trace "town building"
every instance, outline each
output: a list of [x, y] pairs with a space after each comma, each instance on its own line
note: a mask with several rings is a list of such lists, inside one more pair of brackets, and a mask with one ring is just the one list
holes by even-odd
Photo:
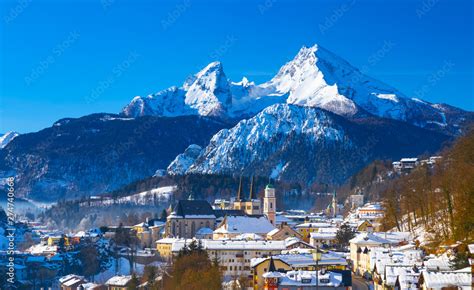
[[289, 237], [295, 237], [301, 239], [302, 239], [302, 237], [300, 233], [299, 233], [287, 224], [287, 222], [282, 222], [282, 223], [278, 225], [278, 227], [271, 231], [266, 236], [268, 240], [283, 240], [288, 238]]
[[366, 220], [368, 221], [375, 227], [380, 221], [384, 216], [385, 211], [381, 203], [368, 203], [361, 207], [357, 208], [356, 213], [356, 217], [358, 220], [357, 222]]
[[302, 237], [304, 241], [309, 242], [310, 237], [310, 233], [319, 231], [319, 229], [332, 227], [333, 226], [329, 223], [323, 222], [304, 222], [306, 223], [299, 224], [295, 226], [295, 227], [297, 231]]
[[372, 223], [367, 220], [362, 220], [364, 221], [360, 221], [357, 226], [357, 231], [360, 232], [373, 232], [374, 230]]
[[215, 229], [215, 225], [216, 217], [213, 209], [207, 201], [203, 200], [179, 200], [174, 210], [167, 218], [165, 235], [167, 237], [194, 238], [196, 234], [201, 228], [206, 228]]
[[72, 274], [59, 278], [59, 288], [62, 290], [76, 290], [81, 284], [86, 283], [85, 277]]
[[119, 275], [113, 277], [108, 280], [105, 284], [107, 286], [107, 290], [125, 290], [129, 289], [128, 286], [129, 286], [132, 279], [132, 275]]
[[364, 195], [362, 194], [355, 194], [349, 196], [346, 203], [348, 203], [351, 209], [356, 209], [354, 208], [362, 207], [364, 203]]
[[422, 271], [419, 280], [419, 288], [423, 290], [454, 289], [461, 289], [465, 290], [472, 289], [472, 275], [469, 269], [465, 271], [434, 272], [426, 271]]
[[[248, 240], [244, 239], [242, 240], [200, 240], [203, 248], [208, 254], [210, 259], [218, 259], [222, 271], [225, 278], [244, 277], [248, 279], [252, 279], [250, 263], [252, 258], [263, 257], [267, 257], [278, 254], [287, 249], [287, 241]], [[172, 254], [176, 256], [184, 246], [190, 244], [192, 240], [178, 239], [172, 243]]]
[[337, 235], [338, 228], [334, 228], [330, 227], [332, 228], [323, 228], [319, 229], [319, 231], [310, 233], [310, 244], [315, 247], [331, 247], [336, 245], [337, 244], [337, 240], [336, 233]]
[[382, 238], [371, 233], [361, 233], [357, 235], [357, 236], [350, 240], [350, 258], [352, 262], [352, 271], [359, 275], [365, 275], [366, 273], [370, 273], [371, 268], [370, 265], [370, 258], [369, 253], [370, 249], [374, 248], [385, 247], [389, 247], [391, 243], [389, 240]]
[[161, 257], [166, 260], [169, 261], [171, 260], [172, 256], [172, 244], [178, 239], [176, 238], [164, 238], [156, 241], [156, 249], [160, 256]]
[[[252, 259], [251, 264], [253, 277], [254, 289], [264, 289], [264, 277], [265, 273], [269, 272], [272, 267], [277, 271], [281, 273], [286, 273], [290, 271], [315, 271], [316, 266], [311, 253], [306, 253], [302, 254], [285, 254], [275, 255], [271, 257], [259, 258]], [[322, 253], [321, 261], [318, 261], [319, 271], [323, 268], [327, 270], [337, 270], [344, 274], [350, 280], [351, 275], [350, 270], [347, 269], [348, 264], [345, 258], [338, 255], [332, 252]]]

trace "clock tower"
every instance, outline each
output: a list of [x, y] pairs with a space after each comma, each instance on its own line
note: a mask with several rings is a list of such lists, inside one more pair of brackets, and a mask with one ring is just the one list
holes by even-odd
[[275, 190], [274, 186], [270, 183], [266, 186], [265, 190], [264, 201], [264, 214], [271, 223], [271, 224], [275, 226], [276, 212], [276, 201]]

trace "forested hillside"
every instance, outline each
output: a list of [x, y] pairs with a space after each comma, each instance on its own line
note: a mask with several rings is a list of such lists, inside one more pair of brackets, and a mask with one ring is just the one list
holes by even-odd
[[421, 229], [429, 233], [432, 239], [440, 242], [461, 241], [465, 240], [470, 242], [474, 240], [474, 132], [472, 127], [470, 132], [463, 137], [459, 138], [453, 146], [442, 152], [443, 160], [432, 168], [424, 165], [418, 167], [409, 174], [393, 180], [381, 194], [386, 210], [386, 216], [384, 220], [385, 229], [394, 228], [402, 229], [402, 224], [410, 230]]

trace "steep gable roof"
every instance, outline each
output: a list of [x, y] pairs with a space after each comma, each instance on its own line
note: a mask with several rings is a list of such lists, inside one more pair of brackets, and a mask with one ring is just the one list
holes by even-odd
[[209, 203], [205, 200], [179, 200], [175, 208], [175, 214], [179, 216], [187, 217], [191, 218], [200, 216], [208, 218], [215, 218], [214, 211]]

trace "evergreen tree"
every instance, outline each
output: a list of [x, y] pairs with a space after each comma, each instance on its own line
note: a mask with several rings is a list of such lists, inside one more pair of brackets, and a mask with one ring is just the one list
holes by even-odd
[[166, 209], [163, 209], [161, 213], [160, 220], [164, 222], [165, 222], [167, 218], [167, 214]]
[[336, 239], [340, 247], [341, 246], [347, 246], [349, 245], [349, 241], [355, 236], [355, 234], [353, 230], [349, 225], [345, 224], [343, 224], [336, 233]]
[[458, 270], [469, 266], [468, 256], [467, 252], [460, 252], [462, 251], [455, 253], [454, 257], [450, 260], [450, 267], [454, 270]]
[[127, 290], [137, 290], [139, 285], [140, 285], [139, 279], [138, 278], [134, 272], [132, 275], [132, 277], [127, 287]]

